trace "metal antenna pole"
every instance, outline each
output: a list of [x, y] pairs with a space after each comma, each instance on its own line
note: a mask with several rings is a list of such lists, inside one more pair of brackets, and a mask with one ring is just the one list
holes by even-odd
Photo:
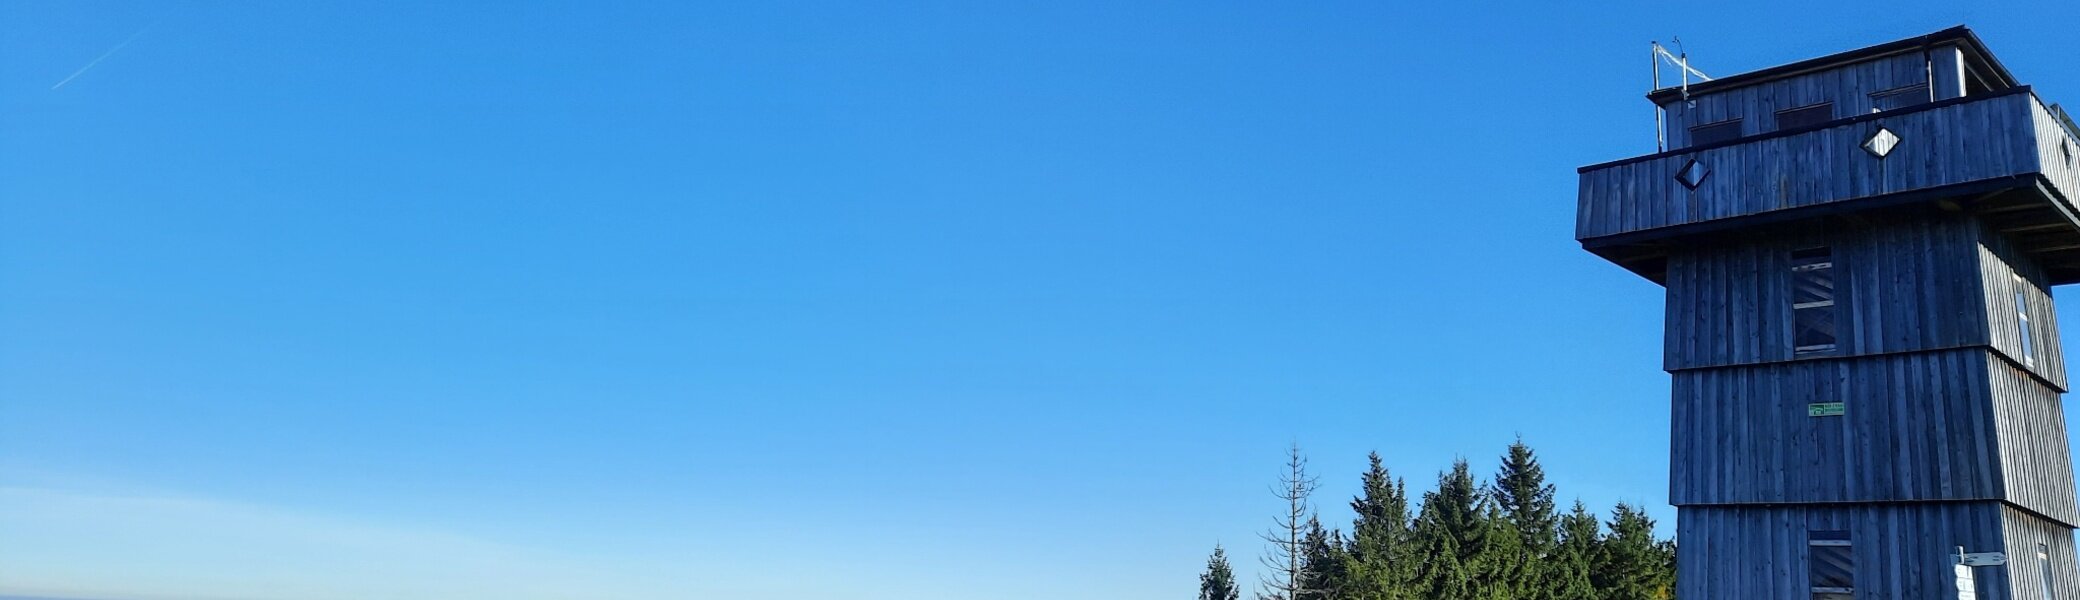
[[1657, 43], [1654, 46], [1655, 54], [1681, 70], [1684, 76], [1684, 84], [1687, 88], [1687, 82], [1690, 76], [1695, 76], [1701, 81], [1712, 81], [1711, 77], [1690, 66], [1687, 61], [1687, 53], [1683, 51], [1679, 39], [1672, 39], [1678, 46], [1678, 53], [1671, 53]]
[[[1678, 52], [1672, 53], [1656, 41], [1650, 42], [1652, 67], [1653, 91], [1661, 90], [1660, 69], [1664, 61], [1678, 68], [1680, 73], [1680, 82], [1681, 96], [1687, 103], [1689, 99], [1688, 84], [1693, 74], [1701, 81], [1711, 81], [1711, 77], [1688, 65], [1687, 52], [1683, 51], [1679, 37], [1671, 40], [1678, 45]], [[1666, 150], [1666, 126], [1665, 111], [1658, 104], [1655, 108], [1656, 116], [1657, 152]]]
[[1678, 46], [1678, 54], [1677, 63], [1680, 69], [1682, 96], [1686, 102], [1689, 98], [1688, 85], [1690, 68], [1687, 61], [1687, 52], [1682, 43], [1679, 36], [1672, 37], [1672, 42]]
[[[1657, 40], [1650, 42], [1650, 63], [1652, 75], [1652, 86], [1648, 92], [1658, 91], [1661, 87], [1659, 75], [1662, 49]], [[1657, 102], [1654, 107], [1656, 142], [1656, 153], [1666, 151], [1666, 131], [1664, 111]]]

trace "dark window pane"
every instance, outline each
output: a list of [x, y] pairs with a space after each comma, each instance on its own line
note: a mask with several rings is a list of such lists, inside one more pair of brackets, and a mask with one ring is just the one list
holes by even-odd
[[1910, 107], [1930, 102], [1929, 89], [1925, 83], [1904, 87], [1872, 94], [1871, 98], [1875, 109], [1881, 111]]
[[1809, 541], [1846, 541], [1850, 540], [1850, 532], [1843, 530], [1815, 530], [1809, 532]]
[[1734, 119], [1729, 121], [1692, 127], [1690, 131], [1691, 135], [1690, 146], [1696, 146], [1711, 144], [1740, 138], [1742, 134], [1741, 119]]
[[1836, 342], [1833, 306], [1795, 309], [1794, 342], [1795, 350], [1801, 352], [1814, 352], [1832, 350]]
[[1852, 588], [1855, 568], [1854, 556], [1852, 547], [1844, 545], [1811, 545], [1809, 549], [1811, 572], [1811, 586], [1815, 588]]
[[1834, 105], [1830, 102], [1776, 112], [1776, 129], [1780, 131], [1817, 125], [1834, 119]]

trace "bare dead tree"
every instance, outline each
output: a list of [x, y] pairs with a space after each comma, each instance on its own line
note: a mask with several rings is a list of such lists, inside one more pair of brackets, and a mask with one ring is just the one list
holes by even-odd
[[1307, 474], [1307, 460], [1295, 442], [1288, 450], [1288, 463], [1271, 492], [1287, 504], [1285, 513], [1274, 518], [1274, 526], [1259, 535], [1269, 546], [1260, 561], [1267, 570], [1262, 576], [1257, 600], [1293, 600], [1303, 587], [1304, 551], [1303, 538], [1306, 534], [1312, 510], [1308, 499], [1317, 486], [1317, 478]]

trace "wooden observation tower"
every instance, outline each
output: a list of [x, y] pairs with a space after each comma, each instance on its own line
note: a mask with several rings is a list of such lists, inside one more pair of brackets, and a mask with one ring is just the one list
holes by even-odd
[[1581, 168], [1576, 236], [1586, 249], [1666, 288], [1664, 369], [1672, 375], [1671, 501], [1677, 508], [1678, 596], [1684, 600], [1873, 600], [1959, 598], [1964, 591], [1989, 600], [2080, 599], [2073, 530], [2080, 521], [2061, 399], [2068, 385], [2050, 289], [2080, 280], [2080, 139], [2071, 120], [2014, 79], [1969, 29], [1960, 28], [1713, 80], [1679, 62], [1684, 82], [1649, 93], [1662, 118], [1666, 151]]

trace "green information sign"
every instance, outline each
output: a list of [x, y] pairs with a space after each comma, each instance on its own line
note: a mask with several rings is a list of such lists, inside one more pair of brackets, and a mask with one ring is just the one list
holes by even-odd
[[1808, 413], [1810, 417], [1840, 416], [1844, 414], [1844, 403], [1838, 402], [1831, 402], [1829, 403], [1813, 403], [1808, 405]]

